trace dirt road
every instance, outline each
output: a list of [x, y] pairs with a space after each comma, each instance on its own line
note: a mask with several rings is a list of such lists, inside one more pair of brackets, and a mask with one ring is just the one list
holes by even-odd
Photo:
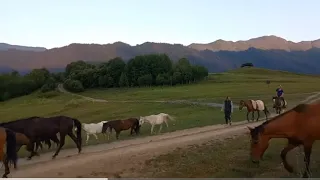
[[[62, 150], [57, 158], [53, 160], [50, 159], [54, 152], [44, 154], [29, 161], [22, 159], [19, 160], [19, 170], [13, 170], [9, 177], [23, 177], [27, 178], [36, 177], [93, 177], [134, 177], [137, 171], [144, 166], [144, 162], [156, 155], [159, 155], [173, 150], [178, 147], [182, 147], [193, 144], [202, 143], [214, 139], [222, 139], [236, 135], [245, 133], [247, 131], [246, 126], [249, 125], [245, 120], [244, 122], [235, 123], [231, 126], [217, 125], [183, 130], [160, 135], [113, 142], [108, 144], [102, 144], [94, 146], [88, 146], [83, 148], [82, 154], [77, 154], [77, 149], [70, 149]], [[316, 94], [318, 96], [308, 97], [306, 101], [313, 101], [319, 99], [320, 94]], [[262, 121], [251, 123], [250, 126], [258, 126]]]

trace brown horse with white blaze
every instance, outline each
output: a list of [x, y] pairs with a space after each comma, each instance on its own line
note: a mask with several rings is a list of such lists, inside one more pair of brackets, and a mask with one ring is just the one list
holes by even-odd
[[262, 100], [240, 100], [239, 107], [240, 112], [245, 106], [247, 109], [247, 120], [249, 123], [249, 114], [251, 111], [252, 115], [252, 122], [254, 119], [254, 112], [256, 112], [258, 113], [258, 117], [257, 117], [256, 121], [258, 121], [260, 116], [260, 111], [263, 111], [266, 117], [266, 120], [268, 120], [268, 114], [270, 114], [270, 113]]
[[320, 110], [320, 104], [299, 104], [294, 108], [282, 114], [275, 117], [271, 120], [264, 123], [254, 128], [248, 127], [250, 131], [251, 139], [251, 157], [253, 162], [259, 162], [259, 161], [268, 147], [270, 139], [275, 138], [284, 138], [288, 139], [288, 143], [286, 147], [281, 151], [281, 157], [285, 168], [288, 172], [293, 173], [293, 169], [286, 160], [286, 156], [288, 152], [298, 146], [303, 145], [305, 154], [305, 161], [306, 169], [302, 177], [308, 177], [310, 171], [309, 167], [312, 148], [313, 145], [316, 140], [320, 140]]

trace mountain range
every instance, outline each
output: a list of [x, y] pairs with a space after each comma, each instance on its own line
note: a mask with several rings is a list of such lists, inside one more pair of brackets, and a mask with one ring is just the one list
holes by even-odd
[[184, 57], [188, 58], [192, 64], [197, 64], [206, 66], [210, 72], [219, 72], [239, 67], [243, 63], [250, 62], [259, 67], [300, 73], [315, 74], [320, 74], [320, 39], [312, 41], [304, 41], [296, 43], [276, 36], [264, 36], [244, 41], [236, 41], [236, 42], [220, 40], [206, 44], [199, 44], [193, 43], [187, 46], [179, 44], [158, 43], [148, 42], [134, 46], [121, 42], [117, 42], [110, 44], [84, 44], [74, 43], [63, 47], [48, 49], [40, 47], [32, 47], [12, 45], [0, 43], [0, 72], [6, 72], [12, 69], [25, 72], [31, 69], [45, 67], [52, 71], [61, 71], [69, 63], [74, 61], [81, 60], [94, 63], [101, 62], [117, 57], [122, 57], [125, 61], [137, 55], [156, 53], [166, 53], [174, 61]]

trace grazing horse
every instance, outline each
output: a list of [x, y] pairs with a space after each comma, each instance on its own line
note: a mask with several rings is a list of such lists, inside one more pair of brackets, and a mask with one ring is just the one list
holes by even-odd
[[102, 133], [102, 128], [104, 123], [109, 122], [107, 121], [102, 121], [98, 123], [89, 123], [91, 124], [82, 123], [83, 130], [85, 131], [87, 136], [86, 143], [88, 143], [89, 139], [89, 137], [90, 135], [94, 135], [96, 139], [97, 140], [98, 140], [98, 136], [95, 134]]
[[247, 109], [247, 120], [249, 123], [249, 114], [251, 111], [252, 115], [252, 121], [254, 121], [254, 112], [257, 111], [258, 115], [256, 121], [258, 121], [260, 116], [260, 111], [263, 111], [266, 117], [266, 122], [268, 119], [268, 114], [270, 114], [267, 108], [262, 100], [241, 100], [239, 104], [239, 108], [240, 112], [245, 106]]
[[139, 134], [140, 129], [139, 120], [136, 118], [128, 118], [130, 119], [120, 120], [115, 120], [109, 121], [103, 124], [102, 131], [102, 133], [106, 133], [106, 132], [109, 127], [108, 140], [110, 139], [109, 134], [112, 133], [112, 129], [114, 129], [116, 132], [116, 139], [120, 138], [119, 137], [120, 132], [124, 130], [129, 130], [127, 129], [131, 128], [131, 133], [130, 131], [131, 136], [133, 134], [133, 130], [135, 131], [136, 135]]
[[274, 107], [276, 111], [276, 114], [280, 114], [283, 110], [284, 109], [286, 108], [284, 108], [287, 104], [288, 103], [284, 100], [283, 102], [282, 97], [274, 97], [272, 98], [274, 103]]
[[[59, 146], [56, 151], [52, 158], [55, 158], [58, 154], [63, 146], [65, 142], [65, 136], [68, 135], [76, 144], [78, 149], [78, 153], [82, 152], [81, 151], [82, 140], [81, 135], [81, 129], [82, 129], [80, 121], [66, 116], [56, 116], [47, 118], [32, 117], [4, 123], [1, 123], [0, 126], [11, 129], [16, 132], [24, 134], [29, 138], [31, 142], [27, 148], [28, 151], [31, 152], [30, 156], [28, 157], [29, 161], [33, 156], [39, 154], [34, 151], [34, 147], [35, 143], [41, 141], [44, 137], [46, 140], [49, 136], [51, 140], [54, 134], [60, 133], [60, 141]], [[73, 129], [75, 125], [77, 127], [76, 136], [73, 133]]]
[[[7, 178], [7, 175], [10, 174], [9, 163], [14, 164], [14, 167], [16, 170], [17, 166], [17, 158], [18, 160], [16, 148], [17, 148], [16, 134], [12, 130], [0, 127], [0, 161], [2, 161], [5, 167], [5, 172], [2, 177], [3, 178]], [[3, 149], [5, 145], [5, 143], [6, 145], [6, 153], [5, 155]]]
[[302, 177], [308, 177], [310, 171], [309, 167], [312, 148], [313, 145], [316, 140], [320, 140], [320, 110], [320, 104], [299, 104], [294, 108], [286, 112], [275, 117], [271, 120], [260, 125], [254, 128], [248, 127], [250, 131], [251, 139], [251, 155], [252, 161], [257, 163], [263, 155], [267, 148], [269, 144], [269, 140], [273, 138], [284, 138], [288, 139], [288, 143], [286, 147], [281, 151], [281, 157], [285, 168], [288, 172], [293, 173], [293, 169], [286, 160], [286, 156], [288, 152], [298, 146], [303, 145], [304, 148], [306, 169]]
[[157, 133], [160, 133], [162, 129], [162, 124], [165, 123], [168, 129], [168, 120], [171, 119], [169, 120], [174, 120], [174, 118], [169, 115], [164, 113], [159, 113], [161, 114], [153, 115], [146, 116], [144, 117], [140, 117], [140, 125], [144, 124], [145, 120], [146, 121], [150, 124], [151, 124], [151, 133], [152, 135], [153, 131], [155, 125], [160, 125], [159, 132]]

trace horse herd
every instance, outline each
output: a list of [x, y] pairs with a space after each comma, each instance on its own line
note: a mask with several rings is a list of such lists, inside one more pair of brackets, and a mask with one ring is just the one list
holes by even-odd
[[[168, 120], [176, 120], [169, 115], [161, 112], [160, 114], [147, 116], [138, 118], [131, 118], [120, 120], [102, 121], [98, 123], [89, 123], [91, 124], [82, 123], [77, 119], [65, 116], [41, 117], [35, 116], [8, 122], [0, 123], [0, 160], [5, 164], [5, 172], [3, 177], [7, 177], [10, 172], [9, 168], [9, 164], [12, 163], [15, 169], [17, 167], [16, 163], [18, 158], [17, 153], [24, 144], [27, 150], [30, 154], [27, 159], [31, 160], [33, 156], [39, 156], [38, 149], [42, 147], [42, 143], [47, 144], [48, 148], [51, 148], [51, 140], [57, 145], [57, 149], [52, 158], [56, 157], [65, 143], [65, 137], [68, 135], [76, 145], [79, 153], [81, 153], [82, 147], [82, 129], [86, 134], [86, 144], [89, 140], [91, 134], [98, 140], [97, 134], [101, 133], [108, 136], [108, 141], [113, 128], [116, 133], [116, 139], [118, 139], [121, 131], [131, 129], [130, 135], [133, 135], [133, 130], [137, 136], [139, 134], [141, 125], [147, 122], [152, 125], [150, 131], [152, 135], [155, 125], [160, 125], [159, 132], [160, 133], [162, 129], [162, 124], [165, 123], [168, 129]], [[262, 100], [241, 100], [239, 107], [241, 111], [243, 107], [247, 107], [247, 120], [249, 121], [248, 113], [252, 112], [252, 121], [254, 118], [254, 112], [257, 111], [258, 115], [257, 122], [260, 116], [259, 111], [264, 111], [266, 118], [269, 112]], [[6, 143], [6, 154], [2, 151]], [[280, 100], [274, 98], [275, 105]], [[59, 132], [60, 138], [56, 137]]]
[[[10, 173], [9, 164], [13, 164], [15, 169], [17, 166], [17, 160], [18, 158], [17, 153], [23, 145], [26, 145], [26, 149], [30, 154], [27, 159], [31, 160], [33, 156], [39, 156], [38, 149], [42, 147], [42, 143], [47, 144], [49, 149], [51, 146], [51, 141], [55, 142], [58, 147], [52, 158], [56, 157], [65, 143], [65, 138], [67, 135], [73, 140], [77, 147], [79, 153], [81, 153], [82, 147], [82, 130], [84, 130], [87, 136], [86, 144], [88, 142], [90, 134], [94, 135], [98, 139], [96, 134], [99, 133], [108, 134], [108, 139], [114, 128], [116, 134], [116, 139], [118, 139], [121, 131], [131, 129], [130, 135], [132, 135], [134, 130], [136, 135], [139, 134], [141, 125], [147, 122], [151, 125], [151, 135], [155, 125], [160, 125], [159, 133], [161, 131], [163, 122], [168, 126], [168, 120], [174, 120], [174, 118], [169, 115], [161, 112], [160, 114], [147, 116], [138, 118], [131, 118], [120, 120], [103, 121], [96, 124], [91, 123], [91, 124], [82, 123], [77, 119], [65, 116], [41, 117], [36, 116], [3, 123], [0, 123], [0, 160], [5, 164], [5, 172], [2, 178], [6, 178], [9, 173]], [[6, 143], [6, 153], [5, 155], [3, 149]], [[57, 135], [59, 132], [60, 138], [58, 139]], [[75, 129], [76, 134], [73, 133]]]

